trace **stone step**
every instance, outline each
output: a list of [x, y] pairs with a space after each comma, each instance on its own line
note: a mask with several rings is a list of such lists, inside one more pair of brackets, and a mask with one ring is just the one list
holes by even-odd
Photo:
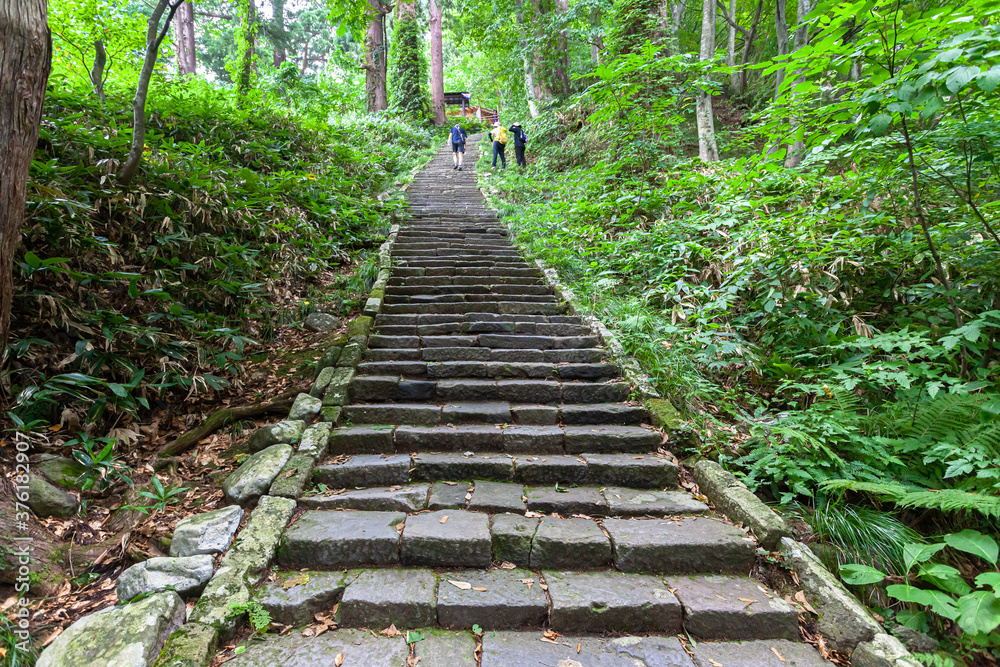
[[[691, 646], [692, 660], [677, 637], [660, 635], [611, 637], [594, 635], [570, 634], [552, 639], [540, 629], [489, 631], [482, 635], [481, 654], [476, 636], [470, 631], [445, 630], [424, 626], [403, 628], [419, 630], [421, 640], [410, 645], [405, 634], [386, 636], [360, 629], [344, 628], [326, 632], [316, 637], [293, 632], [283, 635], [268, 634], [249, 644], [247, 650], [226, 663], [232, 667], [314, 667], [334, 664], [339, 654], [345, 657], [344, 667], [398, 667], [411, 658], [428, 667], [540, 667], [544, 666], [619, 667], [804, 667], [827, 667], [831, 665], [811, 645], [785, 640], [763, 640], [740, 642], [699, 642]], [[386, 610], [394, 609], [397, 603], [395, 599], [376, 606]]]
[[679, 469], [671, 460], [655, 454], [636, 455], [628, 454], [593, 454], [540, 456], [536, 455], [512, 455], [494, 452], [472, 453], [425, 453], [411, 454], [368, 454], [336, 457], [335, 462], [324, 463], [314, 468], [313, 481], [335, 489], [347, 488], [404, 486], [416, 482], [435, 482], [461, 480], [482, 480], [500, 482], [516, 482], [522, 485], [538, 486], [559, 484], [567, 487], [572, 485], [615, 486], [639, 489], [670, 489], [677, 488]]
[[[360, 375], [397, 375], [415, 378], [442, 379], [465, 378], [528, 378], [532, 379], [602, 381], [621, 377], [621, 372], [615, 364], [599, 363], [496, 362], [492, 361], [447, 361], [435, 362], [413, 361], [373, 361], [360, 363], [357, 370]], [[476, 400], [473, 396], [468, 400]]]
[[423, 336], [446, 335], [467, 335], [483, 333], [498, 333], [565, 337], [570, 336], [591, 336], [590, 328], [584, 325], [526, 321], [491, 321], [487, 322], [453, 321], [436, 324], [381, 324], [381, 317], [375, 328], [375, 335], [412, 335]]
[[708, 506], [682, 491], [663, 491], [612, 486], [563, 487], [556, 484], [549, 486], [525, 486], [517, 483], [480, 480], [474, 482], [443, 480], [432, 483], [414, 483], [384, 487], [343, 488], [317, 487], [299, 499], [299, 506], [308, 509], [375, 511], [412, 513], [427, 510], [457, 509], [489, 514], [508, 513], [516, 514], [543, 513], [561, 516], [622, 517], [665, 517], [708, 513]]
[[[484, 322], [499, 323], [513, 323], [517, 326], [527, 322], [533, 322], [537, 324], [569, 324], [580, 325], [582, 321], [580, 317], [571, 315], [534, 315], [512, 314], [478, 313], [470, 313], [461, 315], [437, 314], [408, 314], [396, 315], [380, 314], [376, 321], [376, 325], [412, 325], [416, 326], [433, 325], [448, 325], [470, 323], [480, 324]], [[417, 330], [419, 335], [441, 335], [436, 332]], [[544, 334], [555, 335], [551, 330], [543, 330]]]
[[[454, 270], [447, 267], [439, 267], [432, 269], [422, 269], [424, 273], [413, 276], [401, 276], [391, 277], [388, 282], [388, 286], [430, 286], [453, 285], [478, 285], [483, 283], [484, 276], [455, 275]], [[521, 285], [546, 285], [542, 278], [522, 277], [490, 276], [488, 281], [492, 284]], [[427, 274], [427, 270], [433, 273]]]
[[[277, 551], [277, 563], [281, 568], [329, 570], [362, 567], [412, 566], [454, 568], [488, 568], [492, 562], [511, 562], [518, 566], [544, 569], [602, 570], [611, 568], [624, 572], [675, 575], [749, 572], [755, 561], [755, 543], [740, 529], [716, 520], [696, 516], [667, 519], [605, 518], [602, 524], [591, 518], [530, 517], [517, 514], [489, 514], [459, 509], [448, 509], [408, 515], [403, 512], [306, 510], [285, 531]], [[707, 587], [681, 582], [700, 597]]]
[[479, 303], [413, 304], [384, 304], [382, 312], [389, 314], [423, 314], [427, 313], [450, 314], [461, 314], [482, 312], [504, 314], [520, 314], [557, 315], [566, 313], [568, 309], [566, 305], [561, 303], [539, 303], [515, 301], [494, 303], [487, 302]]
[[386, 295], [430, 296], [452, 294], [504, 294], [513, 295], [518, 294], [529, 295], [551, 295], [552, 291], [547, 285], [507, 285], [490, 283], [489, 278], [484, 278], [482, 284], [473, 285], [407, 286], [394, 286], [386, 289]]
[[386, 348], [403, 349], [407, 348], [478, 347], [486, 349], [563, 350], [596, 347], [600, 345], [598, 336], [570, 336], [526, 335], [508, 332], [500, 333], [476, 333], [476, 329], [487, 329], [495, 327], [477, 326], [471, 324], [465, 328], [469, 333], [464, 335], [428, 336], [393, 336], [376, 334], [369, 337], [368, 344], [369, 349]]
[[420, 451], [457, 452], [474, 451], [500, 451], [513, 454], [578, 454], [587, 452], [617, 454], [626, 453], [643, 454], [656, 451], [662, 440], [660, 432], [637, 426], [597, 425], [567, 426], [509, 425], [468, 425], [426, 426], [362, 424], [338, 427], [331, 432], [328, 447], [331, 455], [354, 454], [384, 454]]
[[366, 350], [363, 356], [365, 362], [412, 361], [439, 362], [444, 361], [479, 361], [545, 363], [598, 363], [604, 361], [606, 355], [602, 348], [547, 350], [493, 349], [482, 347], [427, 347], [406, 349], [384, 348]]
[[341, 420], [356, 424], [385, 424], [402, 423], [414, 425], [467, 424], [474, 423], [526, 425], [589, 425], [593, 424], [635, 426], [648, 421], [648, 415], [642, 406], [617, 403], [565, 404], [546, 406], [535, 404], [512, 404], [508, 402], [448, 402], [441, 405], [430, 403], [393, 403], [371, 402], [345, 406], [341, 413]]
[[551, 294], [535, 294], [471, 293], [427, 294], [404, 295], [387, 293], [384, 298], [383, 303], [388, 304], [414, 304], [437, 303], [471, 303], [517, 301], [527, 303], [557, 303], [556, 297]]
[[621, 402], [628, 400], [631, 389], [629, 384], [624, 382], [559, 382], [554, 380], [486, 379], [418, 380], [404, 379], [398, 374], [368, 374], [354, 377], [350, 385], [350, 395], [355, 402], [422, 401], [442, 402], [455, 401], [504, 401], [512, 403], [559, 404], [583, 404]]

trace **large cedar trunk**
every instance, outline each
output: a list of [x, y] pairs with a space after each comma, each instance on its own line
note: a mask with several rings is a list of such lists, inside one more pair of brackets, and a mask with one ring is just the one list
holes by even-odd
[[[777, 55], [780, 57], [789, 55], [789, 39], [786, 15], [786, 0], [776, 0], [775, 17], [775, 24], [777, 40]], [[775, 84], [775, 101], [780, 96], [780, 92], [784, 81], [784, 69], [778, 69], [776, 73]]]
[[10, 324], [13, 287], [12, 271], [15, 251], [19, 244], [21, 227], [24, 220], [27, 178], [37, 143], [47, 80], [51, 69], [52, 41], [47, 22], [47, 0], [0, 0], [0, 347], [6, 346]]
[[388, 109], [387, 87], [387, 47], [384, 36], [384, 17], [387, 11], [377, 0], [370, 0], [367, 14], [369, 18], [369, 25], [365, 40], [365, 55], [366, 95], [368, 111], [372, 113], [381, 112]]
[[273, 58], [273, 63], [275, 68], [279, 68], [287, 59], [287, 54], [286, 45], [287, 35], [285, 23], [284, 10], [285, 0], [273, 0], [273, 28], [275, 35], [274, 39]]
[[435, 125], [442, 126], [446, 123], [443, 76], [443, 50], [442, 27], [442, 10], [435, 0], [430, 0], [429, 6], [430, 24], [430, 57], [431, 79], [431, 99], [432, 109]]
[[[809, 40], [808, 26], [805, 21], [812, 8], [811, 0], [798, 0], [797, 13], [797, 20], [798, 24], [794, 36], [793, 50], [797, 51], [807, 45]], [[794, 140], [785, 162], [786, 168], [796, 167], [801, 163], [804, 156], [805, 146], [804, 142], [800, 137], [802, 130], [799, 120], [793, 117], [791, 123]], [[795, 88], [806, 81], [802, 75], [796, 77]], [[801, 94], [793, 88], [793, 95]]]
[[[699, 144], [699, 157], [706, 162], [717, 161], [719, 157], [714, 128], [714, 120], [711, 94], [706, 91], [698, 91], [697, 96], [697, 125]], [[715, 0], [704, 0], [700, 55], [700, 61], [709, 61], [714, 57], [715, 49], [716, 25], [716, 9]]]
[[195, 46], [194, 12], [192, 3], [188, 0], [181, 4], [177, 11], [176, 26], [176, 36], [177, 42], [176, 47], [178, 71], [180, 75], [192, 75], [196, 73], [197, 64]]
[[[536, 99], [535, 77], [534, 64], [534, 53], [530, 43], [522, 42], [522, 58], [524, 71], [525, 91], [529, 109], [529, 113], [532, 118], [537, 118], [540, 114]], [[523, 0], [515, 0], [516, 14], [516, 20], [522, 35], [526, 33], [523, 6]]]
[[[726, 62], [729, 67], [735, 67], [736, 35], [736, 0], [729, 0], [729, 14], [732, 20], [729, 25], [727, 47], [727, 57]], [[740, 76], [739, 72], [735, 71], [730, 74], [731, 89], [734, 95], [741, 95], [740, 84]]]

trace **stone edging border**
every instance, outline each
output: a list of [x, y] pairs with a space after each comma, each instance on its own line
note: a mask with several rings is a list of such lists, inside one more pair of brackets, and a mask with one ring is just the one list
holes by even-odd
[[[763, 548], [781, 553], [785, 564], [795, 573], [818, 617], [818, 629], [831, 648], [851, 654], [852, 667], [921, 667], [921, 663], [908, 651], [898, 639], [888, 634], [870, 612], [813, 553], [806, 544], [793, 539], [793, 533], [784, 520], [734, 476], [715, 462], [703, 459], [693, 465], [692, 472], [701, 492], [708, 497], [719, 511], [750, 529]], [[571, 289], [562, 284], [556, 269], [547, 265], [542, 259], [535, 259], [535, 263], [559, 298], [567, 303], [574, 314], [580, 316], [600, 339], [627, 379], [644, 400], [661, 398], [635, 358], [628, 355], [614, 333], [582, 304]], [[493, 194], [480, 187], [482, 194], [491, 207], [497, 211]], [[524, 253], [525, 247], [515, 244]], [[504, 219], [497, 213], [502, 224]]]

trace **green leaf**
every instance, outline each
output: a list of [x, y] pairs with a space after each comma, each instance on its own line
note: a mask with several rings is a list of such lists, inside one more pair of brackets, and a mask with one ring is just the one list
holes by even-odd
[[840, 577], [847, 583], [851, 585], [868, 585], [878, 583], [884, 579], [886, 575], [878, 570], [869, 566], [860, 564], [846, 564], [840, 566]]
[[945, 82], [946, 87], [953, 93], [959, 92], [969, 81], [978, 76], [980, 72], [980, 68], [976, 66], [963, 66], [955, 68]]
[[981, 90], [987, 93], [992, 93], [1000, 82], [1000, 66], [996, 66], [980, 74], [977, 78], [977, 84]]
[[973, 634], [988, 633], [1000, 626], [1000, 598], [990, 592], [984, 591], [977, 591], [958, 599], [958, 609], [959, 615], [956, 622], [963, 631]]
[[919, 571], [919, 577], [925, 581], [949, 593], [960, 595], [965, 595], [971, 592], [971, 588], [961, 576], [960, 572], [955, 568], [947, 565], [936, 563], [923, 565]]
[[979, 557], [991, 564], [997, 563], [998, 553], [998, 546], [996, 541], [991, 537], [967, 528], [959, 533], [944, 536], [944, 542], [953, 548]]
[[908, 544], [904, 545], [903, 549], [904, 555], [904, 561], [906, 565], [906, 570], [909, 571], [915, 564], [928, 561], [933, 556], [944, 548], [944, 544], [939, 543], [930, 545]]
[[996, 594], [1000, 595], [1000, 573], [996, 572], [986, 572], [980, 574], [976, 577], [975, 582], [979, 587], [983, 587], [990, 586]]
[[420, 633], [416, 631], [410, 631], [406, 632], [406, 643], [412, 643], [419, 642], [424, 640], [424, 636]]
[[892, 121], [892, 115], [888, 113], [880, 113], [873, 117], [869, 122], [868, 127], [875, 136], [883, 136], [887, 131]]
[[904, 602], [910, 602], [929, 607], [940, 616], [953, 620], [957, 617], [958, 611], [954, 603], [954, 599], [942, 591], [921, 589], [907, 584], [894, 584], [886, 587], [886, 591], [889, 596]]
[[42, 261], [34, 252], [29, 251], [24, 254], [24, 261], [33, 269], [37, 269], [42, 266]]
[[127, 396], [128, 394], [127, 390], [120, 384], [116, 383], [110, 383], [108, 386], [115, 395], [123, 398]]

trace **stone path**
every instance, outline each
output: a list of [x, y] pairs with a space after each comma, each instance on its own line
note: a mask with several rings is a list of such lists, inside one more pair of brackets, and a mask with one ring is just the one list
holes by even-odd
[[[813, 648], [799, 641], [798, 612], [780, 596], [749, 577], [758, 547], [743, 531], [713, 516], [706, 505], [677, 488], [678, 467], [656, 454], [662, 437], [647, 426], [644, 408], [628, 401], [630, 388], [587, 327], [558, 301], [540, 274], [509, 244], [503, 225], [485, 205], [473, 174], [479, 144], [470, 140], [465, 171], [452, 171], [450, 154], [444, 148], [409, 188], [410, 208], [393, 248], [394, 266], [377, 323], [326, 452], [312, 479], [328, 490], [299, 499], [300, 514], [285, 531], [276, 555], [278, 575], [256, 596], [279, 622], [300, 626], [337, 604], [340, 629], [309, 638], [298, 632], [254, 643], [230, 665], [300, 667], [331, 664], [343, 652], [345, 667], [417, 664], [422, 667], [619, 666], [752, 667], [826, 664]], [[418, 630], [422, 639], [409, 646], [403, 636], [374, 636], [392, 624], [399, 630]], [[677, 637], [690, 637], [686, 652]]]

